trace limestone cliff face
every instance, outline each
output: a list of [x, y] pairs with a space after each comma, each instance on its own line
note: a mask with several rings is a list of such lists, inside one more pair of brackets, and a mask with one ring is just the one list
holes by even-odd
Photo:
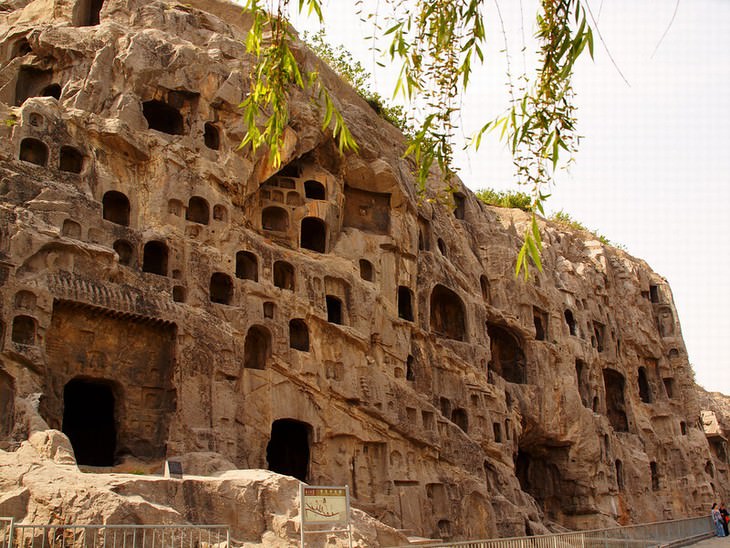
[[524, 212], [487, 207], [464, 188], [454, 198], [456, 207], [416, 199], [409, 161], [401, 159], [403, 137], [301, 46], [296, 51], [302, 66], [320, 69], [360, 145], [360, 154], [339, 155], [329, 134], [321, 132], [316, 103], [293, 92], [284, 168], [273, 173], [264, 156], [237, 149], [244, 131], [238, 106], [247, 88], [248, 61], [242, 45], [248, 22], [238, 7], [214, 0], [14, 0], [0, 7], [0, 192], [0, 434], [8, 451], [35, 431], [51, 427], [69, 435], [79, 465], [110, 466], [126, 461], [157, 463], [170, 456], [213, 451], [240, 468], [268, 468], [318, 485], [350, 484], [355, 506], [392, 527], [427, 536], [457, 538], [538, 533], [555, 524], [575, 529], [703, 514], [714, 497], [727, 495], [727, 458], [718, 464], [699, 421], [701, 411], [669, 286], [645, 263], [582, 234], [543, 222], [545, 271], [526, 282], [513, 278], [513, 266], [527, 218]]

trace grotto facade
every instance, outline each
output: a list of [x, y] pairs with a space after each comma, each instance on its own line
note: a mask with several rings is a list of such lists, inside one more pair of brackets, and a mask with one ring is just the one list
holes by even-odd
[[[212, 452], [239, 469], [267, 469], [317, 485], [350, 485], [354, 506], [392, 527], [420, 535], [455, 539], [540, 533], [554, 526], [585, 528], [701, 515], [714, 497], [727, 496], [728, 460], [723, 431], [706, 434], [698, 396], [669, 285], [642, 261], [579, 232], [543, 221], [545, 270], [526, 281], [513, 277], [513, 265], [528, 218], [522, 211], [489, 207], [463, 187], [450, 202], [417, 199], [410, 161], [402, 159], [403, 137], [299, 43], [295, 55], [303, 67], [317, 68], [360, 144], [360, 153], [339, 154], [330, 134], [321, 130], [316, 102], [293, 91], [282, 168], [274, 171], [264, 154], [238, 148], [245, 132], [238, 104], [244, 99], [250, 62], [242, 44], [249, 22], [239, 6], [215, 0], [9, 0], [0, 11], [0, 211], [0, 441], [9, 453], [35, 432], [55, 428], [68, 436], [78, 465], [107, 471], [131, 461], [160, 466], [166, 457]], [[439, 182], [435, 175], [428, 196], [438, 198]]]

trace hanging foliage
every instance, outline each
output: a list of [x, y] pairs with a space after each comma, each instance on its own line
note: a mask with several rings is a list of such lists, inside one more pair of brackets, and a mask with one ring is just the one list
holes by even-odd
[[[372, 21], [386, 41], [385, 53], [401, 66], [394, 92], [415, 105], [410, 122], [416, 129], [410, 139], [405, 154], [413, 157], [416, 164], [416, 180], [420, 191], [425, 192], [428, 177], [434, 167], [439, 170], [445, 190], [455, 192], [454, 147], [457, 141], [455, 131], [461, 96], [468, 86], [475, 60], [483, 61], [483, 46], [486, 38], [483, 11], [486, 0], [383, 0], [374, 5], [387, 13], [368, 11], [373, 3], [357, 0], [356, 4], [363, 19]], [[504, 116], [488, 121], [470, 142], [477, 148], [485, 132], [496, 129], [510, 146], [519, 182], [529, 187], [532, 217], [517, 259], [514, 274], [528, 276], [530, 261], [540, 270], [542, 244], [536, 214], [544, 215], [543, 202], [548, 196], [545, 191], [558, 167], [572, 160], [578, 141], [571, 83], [575, 62], [586, 49], [593, 55], [593, 35], [580, 0], [541, 0], [537, 19], [539, 58], [535, 82], [519, 97], [515, 97]], [[292, 88], [310, 89], [323, 107], [323, 127], [331, 130], [341, 151], [356, 150], [357, 145], [335, 103], [314, 73], [303, 73], [289, 48], [294, 38], [288, 20], [289, 0], [249, 0], [245, 7], [253, 13], [253, 23], [246, 42], [247, 52], [254, 56], [250, 92], [242, 106], [247, 131], [241, 146], [250, 145], [254, 151], [264, 144], [269, 150], [271, 164], [280, 166], [284, 131], [289, 121], [287, 102]], [[298, 12], [313, 14], [324, 24], [321, 0], [297, 0]]]

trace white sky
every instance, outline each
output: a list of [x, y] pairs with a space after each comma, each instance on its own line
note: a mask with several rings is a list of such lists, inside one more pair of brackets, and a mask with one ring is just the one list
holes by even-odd
[[[595, 61], [581, 60], [575, 79], [581, 147], [570, 173], [561, 173], [547, 205], [548, 212], [563, 209], [585, 225], [624, 245], [629, 253], [646, 260], [655, 271], [667, 278], [672, 288], [690, 361], [695, 369], [698, 383], [708, 389], [730, 394], [730, 366], [724, 341], [730, 334], [730, 130], [730, 0], [680, 0], [675, 19], [655, 54], [651, 56], [672, 18], [677, 0], [584, 0], [598, 20], [598, 27], [614, 60], [631, 85], [625, 84], [596, 35]], [[463, 120], [474, 124], [463, 129], [467, 135], [506, 107], [504, 43], [494, 6], [497, 2], [504, 17], [514, 74], [523, 68], [522, 46], [523, 24], [530, 52], [536, 9], [535, 0], [487, 0], [488, 42], [486, 65], [477, 69], [464, 103]], [[392, 74], [376, 69], [366, 36], [372, 33], [372, 27], [359, 21], [352, 0], [324, 0], [328, 41], [334, 45], [343, 44], [377, 77], [374, 86], [387, 98], [392, 92]], [[499, 189], [517, 188], [513, 180], [511, 159], [494, 135], [483, 142], [481, 150], [457, 158], [461, 178], [473, 190], [488, 186]], [[298, 30], [317, 30], [315, 22], [295, 21]], [[364, 0], [375, 5], [378, 0]]]

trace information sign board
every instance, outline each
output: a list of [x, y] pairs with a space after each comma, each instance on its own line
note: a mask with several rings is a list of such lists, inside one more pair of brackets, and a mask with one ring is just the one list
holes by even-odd
[[352, 534], [350, 520], [349, 486], [308, 486], [301, 482], [300, 486], [301, 546], [305, 547], [305, 534], [330, 533], [347, 533], [350, 548], [352, 545]]
[[343, 487], [303, 487], [303, 519], [305, 523], [312, 523], [343, 524], [348, 521], [347, 510], [347, 490]]
[[182, 479], [183, 475], [183, 470], [182, 463], [178, 461], [171, 460], [167, 460], [165, 465], [164, 476], [175, 479]]

